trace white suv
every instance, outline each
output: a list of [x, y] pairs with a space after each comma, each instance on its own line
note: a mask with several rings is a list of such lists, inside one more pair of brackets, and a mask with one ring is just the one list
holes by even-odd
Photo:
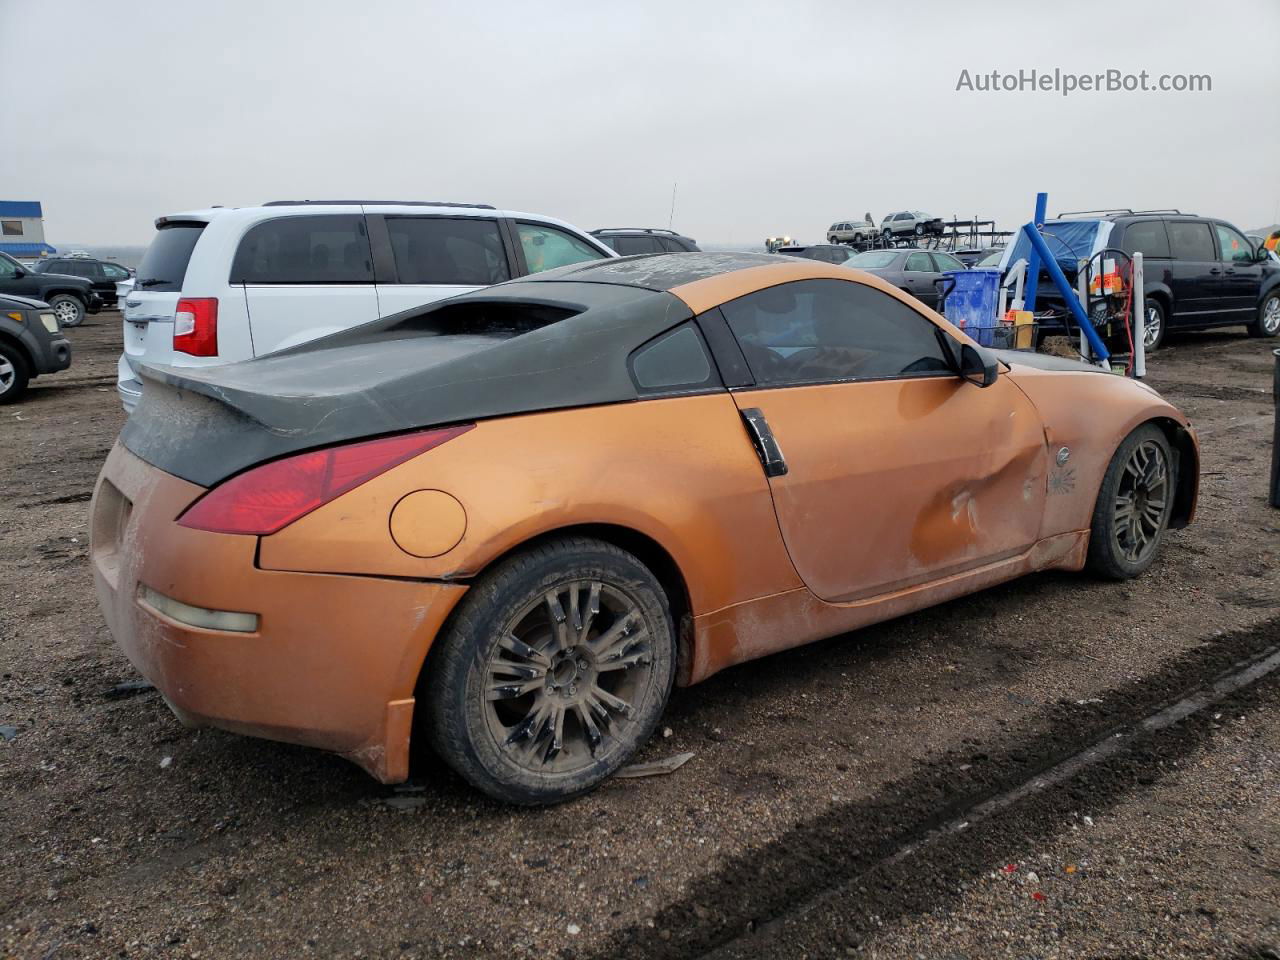
[[876, 225], [868, 219], [861, 219], [834, 223], [827, 230], [827, 242], [831, 244], [844, 243], [857, 243], [874, 238], [878, 232]]
[[247, 208], [210, 208], [163, 217], [124, 303], [124, 352], [119, 361], [117, 389], [127, 411], [136, 407], [143, 387], [135, 368], [143, 362], [182, 366], [206, 366], [250, 359], [394, 313], [515, 277], [581, 261], [618, 256], [600, 241], [562, 221], [484, 206], [445, 203], [285, 201]]

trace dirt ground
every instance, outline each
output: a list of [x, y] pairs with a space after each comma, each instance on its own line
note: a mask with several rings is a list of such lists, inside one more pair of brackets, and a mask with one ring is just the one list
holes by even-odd
[[1269, 677], [1161, 733], [1135, 733], [1117, 755], [957, 833], [923, 844], [930, 829], [1145, 717], [1237, 663], [1280, 644], [1280, 512], [1265, 506], [1272, 424], [1270, 347], [1235, 330], [1177, 336], [1151, 360], [1149, 382], [1190, 415], [1204, 444], [1199, 518], [1169, 538], [1162, 560], [1143, 578], [1121, 586], [1063, 574], [1038, 575], [909, 617], [735, 668], [673, 696], [666, 727], [640, 759], [693, 751], [695, 758], [669, 777], [612, 781], [587, 798], [550, 810], [510, 810], [479, 797], [444, 769], [429, 764], [407, 788], [382, 787], [342, 760], [308, 750], [180, 726], [154, 691], [112, 696], [114, 685], [137, 678], [104, 629], [88, 572], [86, 508], [94, 478], [124, 419], [113, 388], [120, 316], [108, 311], [71, 332], [76, 361], [67, 373], [36, 381], [26, 401], [0, 411], [0, 904], [0, 957], [740, 957], [1280, 957], [1280, 674]]

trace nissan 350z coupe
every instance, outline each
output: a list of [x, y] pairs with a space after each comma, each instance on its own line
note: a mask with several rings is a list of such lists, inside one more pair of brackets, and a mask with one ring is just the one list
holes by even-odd
[[1197, 495], [1198, 445], [1187, 419], [1149, 387], [1069, 360], [984, 350], [932, 311], [875, 277], [843, 266], [765, 255], [683, 253], [602, 261], [561, 268], [389, 317], [273, 356], [213, 369], [144, 368], [148, 386], [97, 481], [92, 508], [92, 561], [99, 598], [117, 643], [184, 721], [338, 751], [386, 783], [408, 777], [410, 736], [422, 736], [467, 780], [490, 795], [522, 805], [560, 801], [595, 787], [651, 736], [674, 684], [693, 684], [731, 665], [918, 609], [1034, 571], [1090, 569], [1109, 578], [1135, 577], [1151, 564], [1168, 529], [1189, 523]]

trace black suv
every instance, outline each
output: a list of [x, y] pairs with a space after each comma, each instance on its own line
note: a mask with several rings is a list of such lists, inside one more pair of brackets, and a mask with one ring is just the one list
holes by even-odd
[[[1146, 349], [1158, 349], [1168, 331], [1244, 324], [1252, 337], [1273, 337], [1280, 333], [1280, 262], [1257, 247], [1238, 228], [1224, 220], [1170, 211], [1142, 211], [1122, 210], [1077, 215], [1065, 214], [1044, 224], [1045, 240], [1069, 279], [1075, 283], [1078, 262], [1100, 246], [1143, 255]], [[1061, 305], [1061, 299], [1044, 272], [1040, 273], [1037, 308]], [[1025, 255], [1030, 245], [1019, 235], [1003, 263], [1012, 264]], [[1100, 240], [1104, 228], [1110, 233]]]
[[131, 275], [127, 269], [116, 263], [85, 257], [68, 257], [42, 260], [33, 265], [33, 272], [39, 274], [48, 273], [75, 276], [88, 280], [106, 306], [115, 306], [118, 301], [116, 287], [117, 282], [129, 279]]
[[699, 248], [694, 240], [670, 230], [655, 228], [604, 228], [590, 231], [592, 235], [616, 251], [623, 256], [642, 254], [677, 252], [700, 252]]
[[0, 296], [0, 405], [15, 402], [21, 398], [32, 378], [66, 369], [71, 363], [71, 346], [61, 332], [58, 322], [51, 309], [42, 302], [20, 297]]
[[7, 254], [0, 252], [0, 293], [33, 299], [48, 303], [57, 317], [61, 327], [74, 327], [82, 322], [86, 313], [98, 313], [102, 306], [102, 301], [88, 280], [75, 276], [51, 273], [35, 273]]

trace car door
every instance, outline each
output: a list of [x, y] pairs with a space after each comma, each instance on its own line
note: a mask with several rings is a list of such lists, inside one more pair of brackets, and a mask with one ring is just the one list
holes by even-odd
[[1261, 293], [1262, 269], [1255, 255], [1253, 245], [1238, 230], [1224, 223], [1214, 223], [1214, 229], [1216, 236], [1222, 272], [1220, 279], [1221, 285], [1223, 319], [1237, 319], [1242, 322], [1252, 322]]
[[1172, 259], [1170, 265], [1170, 286], [1174, 301], [1170, 325], [1190, 325], [1212, 322], [1222, 306], [1222, 270], [1209, 224], [1201, 220], [1184, 220], [1168, 219], [1166, 225]]
[[558, 267], [609, 257], [607, 253], [593, 245], [584, 238], [546, 223], [533, 221], [517, 220], [513, 223], [517, 240], [516, 257], [521, 274], [534, 274]]
[[374, 216], [369, 217], [370, 233], [376, 249], [382, 236], [394, 267], [394, 276], [385, 276], [380, 272], [376, 283], [379, 315], [385, 316], [510, 279], [516, 272], [497, 217], [398, 215]]
[[920, 251], [908, 254], [904, 262], [903, 272], [904, 282], [908, 291], [922, 302], [931, 307], [935, 307], [937, 303], [937, 290], [934, 281], [939, 275], [936, 271], [928, 253]]
[[243, 285], [255, 357], [377, 319], [379, 315], [368, 229], [363, 214], [342, 213], [275, 217], [251, 225], [240, 240], [231, 268], [230, 284]]
[[984, 389], [955, 376], [939, 328], [919, 311], [887, 293], [857, 281], [818, 278], [771, 287], [724, 304], [706, 323], [725, 322], [755, 382], [733, 392], [744, 418], [766, 437], [762, 466], [768, 476], [780, 530], [798, 574], [815, 595], [828, 602], [857, 601], [951, 576], [1029, 550], [1039, 536], [1046, 492], [1047, 461], [1042, 421], [1034, 407], [1006, 375]]

